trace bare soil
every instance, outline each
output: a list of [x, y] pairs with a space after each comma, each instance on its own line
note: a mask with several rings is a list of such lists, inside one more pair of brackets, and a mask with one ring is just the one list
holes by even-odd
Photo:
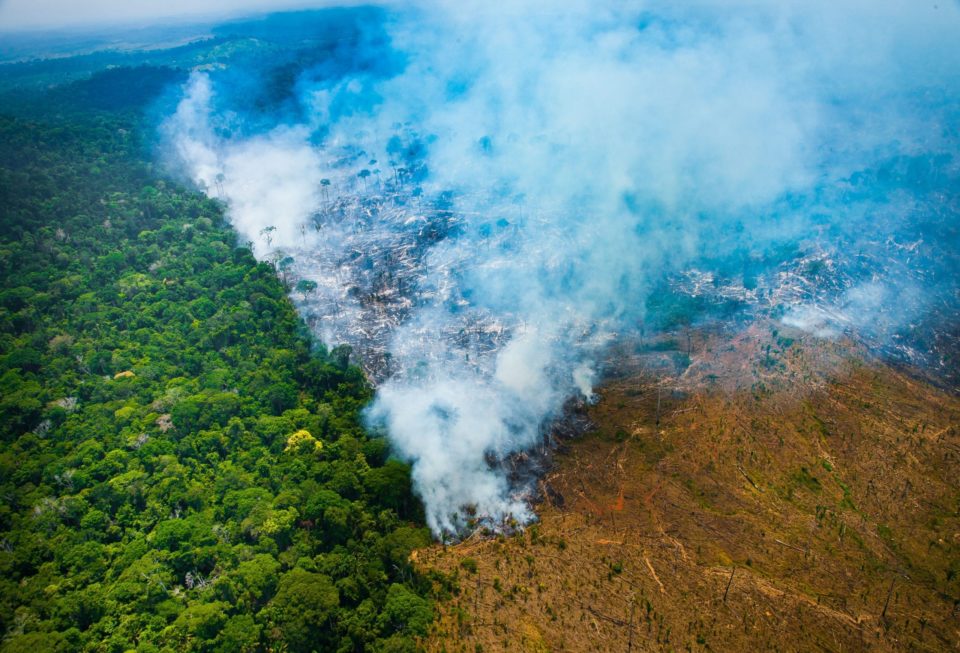
[[733, 337], [703, 332], [681, 334], [676, 352], [652, 342], [613, 353], [617, 376], [602, 387], [600, 400], [589, 411], [596, 428], [584, 437], [558, 444], [552, 470], [541, 480], [539, 523], [513, 536], [474, 537], [454, 546], [437, 546], [415, 553], [419, 566], [456, 576], [457, 593], [441, 605], [441, 615], [424, 648], [429, 651], [755, 651], [960, 650], [960, 399], [877, 362], [866, 363], [864, 354], [848, 343], [817, 342], [761, 324]]

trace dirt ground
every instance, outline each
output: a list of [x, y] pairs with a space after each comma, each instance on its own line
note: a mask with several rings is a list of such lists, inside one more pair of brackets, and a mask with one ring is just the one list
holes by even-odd
[[870, 363], [849, 343], [822, 343], [762, 323], [732, 337], [704, 332], [683, 334], [672, 342], [639, 343], [612, 353], [611, 368], [618, 372], [600, 391], [600, 400], [587, 410], [596, 428], [584, 437], [559, 443], [550, 472], [541, 480], [539, 523], [511, 536], [474, 537], [455, 545], [418, 551], [420, 566], [456, 575], [458, 593], [441, 605], [441, 616], [425, 646], [428, 651], [743, 651], [960, 650], [960, 399], [879, 363]]

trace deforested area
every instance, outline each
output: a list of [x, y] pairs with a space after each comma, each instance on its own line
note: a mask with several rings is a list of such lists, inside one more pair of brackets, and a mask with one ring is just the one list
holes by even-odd
[[960, 5], [901, 0], [549, 2], [410, 1], [361, 3], [250, 0], [169, 2], [0, 1], [0, 509], [0, 651], [337, 651], [956, 650], [960, 593], [957, 396], [960, 385]]

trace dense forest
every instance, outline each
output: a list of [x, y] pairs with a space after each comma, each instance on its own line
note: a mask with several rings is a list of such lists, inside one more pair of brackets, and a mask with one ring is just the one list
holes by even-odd
[[[0, 121], [0, 493], [0, 625], [3, 651], [311, 651], [412, 650], [433, 619], [433, 598], [446, 581], [418, 576], [409, 563], [410, 551], [430, 541], [419, 501], [411, 494], [409, 466], [390, 458], [387, 442], [364, 431], [361, 414], [373, 391], [343, 346], [329, 351], [313, 339], [291, 304], [274, 268], [237, 243], [219, 204], [154, 172], [145, 110], [155, 91], [177, 77], [167, 71], [120, 69], [15, 104]], [[142, 80], [138, 88], [124, 88], [124, 78]]]

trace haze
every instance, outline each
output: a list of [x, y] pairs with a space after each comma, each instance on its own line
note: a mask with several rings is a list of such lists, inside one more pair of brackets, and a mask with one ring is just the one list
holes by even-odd
[[[310, 7], [321, 7], [332, 3], [291, 0], [272, 2], [261, 0], [233, 0], [227, 4], [213, 0], [139, 0], [135, 2], [120, 0], [91, 0], [83, 3], [60, 0], [2, 0], [0, 4], [0, 31], [53, 30], [76, 28], [93, 28], [109, 26], [140, 25], [158, 22], [178, 22], [191, 20], [214, 19], [259, 12]], [[354, 4], [346, 1], [337, 5]]]

